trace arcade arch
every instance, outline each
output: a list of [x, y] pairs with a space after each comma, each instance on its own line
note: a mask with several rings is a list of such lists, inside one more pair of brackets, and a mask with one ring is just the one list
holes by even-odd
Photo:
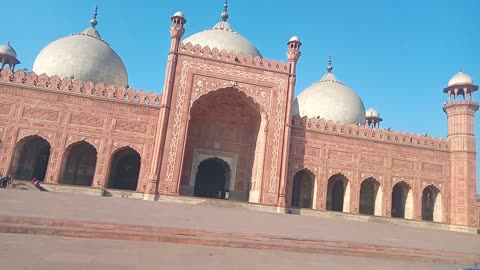
[[314, 175], [306, 169], [298, 171], [295, 175], [293, 179], [292, 190], [292, 198], [291, 203], [292, 207], [303, 208], [313, 208], [314, 186]]
[[11, 166], [10, 172], [12, 172], [15, 179], [26, 180], [30, 180], [34, 177], [43, 182], [47, 171], [51, 148], [49, 142], [43, 138], [37, 135], [33, 135], [21, 139], [16, 145]]
[[350, 184], [347, 178], [343, 174], [338, 173], [330, 177], [328, 181], [327, 190], [327, 196], [326, 209], [331, 211], [348, 212], [350, 211]]
[[425, 187], [422, 193], [422, 220], [437, 222], [443, 222], [443, 205], [442, 195], [439, 190], [434, 185], [430, 185]]
[[409, 219], [413, 219], [413, 192], [408, 184], [402, 181], [394, 185], [392, 192], [392, 196], [391, 215], [393, 217]]
[[360, 204], [359, 210], [360, 214], [374, 215], [379, 216], [383, 214], [381, 213], [382, 207], [382, 201], [383, 193], [380, 184], [375, 178], [371, 177], [362, 181], [360, 189], [360, 201], [359, 206]]
[[61, 183], [66, 184], [73, 185], [90, 186], [92, 185], [94, 176], [97, 159], [97, 152], [95, 148], [90, 144], [84, 141], [80, 141], [70, 145], [66, 149], [64, 154], [64, 158], [62, 168], [62, 172]]
[[137, 188], [141, 164], [141, 158], [139, 153], [130, 147], [125, 147], [115, 152], [112, 156], [110, 167], [110, 171], [108, 181], [108, 188], [130, 190], [136, 190]]

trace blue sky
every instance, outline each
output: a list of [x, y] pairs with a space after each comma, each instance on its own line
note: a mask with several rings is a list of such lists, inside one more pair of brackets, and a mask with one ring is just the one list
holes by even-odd
[[[374, 106], [384, 119], [381, 126], [412, 133], [428, 134], [437, 137], [446, 137], [446, 117], [441, 107], [447, 97], [442, 92], [449, 79], [461, 69], [474, 78], [475, 83], [480, 80], [480, 50], [478, 50], [480, 22], [478, 15], [480, 0], [411, 0], [395, 1], [373, 0], [345, 0], [327, 1], [297, 0], [293, 2], [284, 0], [229, 0], [229, 21], [234, 29], [255, 44], [262, 54], [269, 59], [286, 60], [286, 43], [293, 34], [299, 36], [302, 42], [302, 56], [299, 62], [296, 94], [321, 78], [325, 71], [329, 53], [333, 56], [334, 72], [338, 79], [353, 89], [362, 99], [366, 108]], [[140, 89], [162, 91], [169, 41], [170, 16], [180, 9], [187, 17], [186, 36], [211, 27], [220, 20], [220, 14], [223, 8], [223, 0], [118, 1], [104, 0], [63, 1], [59, 0], [3, 1], [2, 10], [13, 10], [2, 15], [4, 25], [0, 39], [0, 43], [11, 42], [23, 64], [18, 67], [31, 69], [36, 56], [44, 46], [56, 39], [87, 28], [95, 5], [99, 4], [98, 29], [102, 36], [122, 58], [128, 70], [130, 86]], [[477, 124], [476, 133], [480, 135], [480, 129]]]

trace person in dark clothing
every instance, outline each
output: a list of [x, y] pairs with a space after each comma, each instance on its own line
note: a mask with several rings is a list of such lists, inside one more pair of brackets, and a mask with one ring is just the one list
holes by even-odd
[[5, 177], [0, 178], [0, 188], [6, 188], [9, 180], [7, 175], [6, 177], [5, 175]]

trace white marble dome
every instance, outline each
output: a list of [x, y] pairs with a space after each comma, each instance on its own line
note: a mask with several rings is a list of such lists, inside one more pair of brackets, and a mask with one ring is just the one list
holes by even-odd
[[183, 42], [185, 44], [189, 42], [193, 45], [200, 45], [203, 47], [207, 46], [211, 49], [216, 48], [219, 50], [225, 50], [229, 52], [241, 53], [245, 55], [256, 56], [262, 57], [262, 56], [258, 49], [249, 41], [244, 37], [233, 30], [229, 23], [226, 21], [228, 18], [228, 14], [226, 8], [229, 6], [225, 4], [225, 8], [222, 14], [222, 21], [216, 24], [213, 28], [196, 33], [184, 39]]
[[1, 54], [12, 57], [17, 58], [17, 54], [15, 50], [7, 43], [8, 44], [4, 44], [0, 45], [0, 54]]
[[336, 77], [331, 73], [332, 69], [330, 64], [327, 69], [328, 73], [320, 80], [300, 93], [295, 100], [293, 106], [293, 115], [299, 114], [302, 117], [306, 116], [309, 118], [321, 118], [345, 124], [365, 124], [366, 114], [364, 105], [362, 101], [354, 91], [336, 79]]
[[473, 79], [468, 75], [467, 74], [460, 71], [449, 80], [448, 85], [449, 86], [458, 85], [473, 84]]
[[117, 87], [124, 87], [128, 86], [128, 75], [124, 64], [117, 54], [100, 36], [95, 27], [97, 23], [95, 16], [91, 22], [92, 26], [80, 33], [75, 34], [57, 40], [47, 45], [38, 55], [33, 66], [33, 71], [39, 75], [44, 73], [50, 76], [56, 75], [62, 78], [67, 77], [77, 79], [86, 82], [91, 81], [95, 83], [101, 82], [107, 85], [113, 85]]
[[372, 107], [370, 108], [366, 111], [366, 116], [367, 118], [371, 117], [378, 118], [380, 117], [378, 112]]

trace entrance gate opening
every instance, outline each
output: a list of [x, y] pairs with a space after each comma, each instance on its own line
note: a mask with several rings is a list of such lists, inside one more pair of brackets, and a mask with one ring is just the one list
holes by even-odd
[[225, 199], [227, 194], [228, 189], [230, 180], [230, 169], [227, 163], [221, 159], [217, 158], [210, 158], [200, 163], [198, 167], [198, 171], [196, 175], [194, 191], [194, 196], [210, 198], [214, 198]]

